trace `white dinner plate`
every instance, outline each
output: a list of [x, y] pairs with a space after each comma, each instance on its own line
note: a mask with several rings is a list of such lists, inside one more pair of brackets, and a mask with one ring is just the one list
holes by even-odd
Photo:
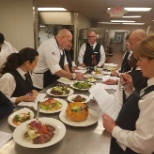
[[89, 109], [89, 114], [86, 120], [80, 122], [76, 122], [72, 121], [68, 118], [67, 118], [66, 114], [66, 110], [62, 110], [59, 115], [60, 120], [66, 124], [74, 127], [85, 127], [95, 124], [98, 120], [98, 116], [97, 112], [93, 111], [95, 110]]
[[[52, 98], [55, 100], [60, 101], [58, 102], [62, 103], [62, 107], [60, 109], [53, 111], [46, 111], [40, 108], [39, 111], [39, 112], [48, 114], [60, 112], [61, 110], [66, 108], [68, 104], [65, 100], [57, 98]], [[37, 112], [37, 103], [35, 103], [34, 108]], [[47, 98], [42, 101], [42, 102], [48, 99], [49, 98]]]
[[93, 78], [88, 78], [87, 81], [92, 83], [98, 81], [96, 79], [92, 77]]
[[8, 118], [8, 122], [11, 126], [16, 127], [18, 126], [12, 122], [13, 119], [15, 115], [22, 113], [26, 113], [30, 112], [31, 119], [35, 118], [34, 117], [34, 112], [31, 110], [27, 108], [23, 108], [21, 109], [16, 111], [11, 114]]
[[44, 124], [48, 124], [54, 127], [55, 129], [54, 133], [55, 133], [53, 137], [49, 142], [41, 144], [34, 144], [30, 141], [25, 139], [24, 137], [24, 133], [25, 133], [27, 129], [26, 130], [26, 125], [32, 121], [33, 120], [26, 121], [26, 122], [21, 124], [20, 126], [16, 127], [16, 128], [13, 133], [13, 138], [17, 144], [18, 144], [24, 147], [31, 148], [42, 148], [50, 146], [55, 144], [61, 140], [62, 140], [66, 133], [66, 128], [64, 124], [60, 121], [52, 118], [47, 118], [43, 117], [45, 118], [39, 118], [39, 121], [41, 121], [43, 125]]
[[67, 98], [69, 102], [75, 102], [71, 100], [76, 97], [78, 95], [79, 95], [87, 100], [82, 103], [86, 103], [90, 101], [90, 98], [88, 96], [81, 94], [73, 94], [67, 97]]
[[60, 78], [56, 81], [66, 84], [70, 84], [72, 81], [73, 83], [73, 81], [67, 78], [62, 77]]
[[66, 97], [74, 93], [73, 89], [69, 88], [68, 88], [70, 92], [68, 94], [64, 95], [57, 95], [53, 94], [50, 92], [52, 88], [49, 88], [46, 92], [48, 95], [56, 97]]
[[93, 71], [92, 73], [92, 77], [98, 79], [102, 79], [103, 75], [104, 74], [95, 74]]
[[81, 70], [86, 70], [88, 68], [86, 67], [78, 66], [78, 69]]
[[[76, 87], [75, 88], [73, 84], [76, 82], [72, 83], [71, 82], [70, 86], [75, 89], [78, 90], [85, 91], [90, 89], [93, 85], [91, 82], [89, 82], [92, 86], [90, 88], [84, 89], [80, 89]], [[86, 82], [84, 81], [76, 81], [79, 82]]]

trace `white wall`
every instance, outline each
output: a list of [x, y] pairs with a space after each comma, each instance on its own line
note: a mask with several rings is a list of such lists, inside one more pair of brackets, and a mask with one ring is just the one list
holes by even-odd
[[0, 32], [4, 34], [7, 41], [9, 42], [18, 50], [25, 47], [34, 47], [34, 39], [33, 16], [33, 11], [32, 9], [33, 5], [32, 0], [0, 0], [1, 4], [0, 2]]

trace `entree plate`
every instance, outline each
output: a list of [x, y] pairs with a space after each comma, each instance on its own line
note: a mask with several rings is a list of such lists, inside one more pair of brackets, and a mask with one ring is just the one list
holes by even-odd
[[88, 68], [86, 67], [78, 66], [78, 69], [81, 70], [86, 70]]
[[[39, 111], [39, 112], [47, 114], [55, 113], [59, 112], [67, 107], [68, 103], [64, 100], [59, 98], [54, 98], [52, 99], [56, 100], [62, 104], [62, 107], [60, 109], [52, 111], [47, 111], [40, 108]], [[37, 104], [36, 102], [34, 106], [33, 106], [36, 111], [37, 111]], [[48, 100], [48, 98], [47, 98], [42, 101], [41, 102]]]
[[[70, 84], [71, 87], [77, 90], [85, 91], [90, 89], [93, 85], [91, 82], [85, 81], [77, 81], [75, 82]], [[74, 85], [76, 82], [81, 83], [86, 82], [90, 84], [92, 86], [88, 88], [83, 88], [81, 89], [74, 86]]]
[[[69, 89], [69, 93], [65, 95], [60, 95], [52, 94], [51, 92], [52, 88], [50, 88], [45, 92], [49, 95], [55, 97], [66, 97], [74, 93], [73, 89], [69, 88], [66, 89]], [[54, 87], [53, 86], [53, 88], [54, 88]]]
[[101, 72], [101, 74], [97, 74], [94, 72], [92, 72], [92, 77], [98, 79], [102, 79], [103, 75]]
[[67, 100], [70, 102], [74, 102], [72, 99], [79, 95], [84, 98], [87, 100], [81, 102], [86, 103], [90, 101], [90, 98], [87, 96], [83, 94], [73, 94], [69, 96], [68, 95]]
[[98, 121], [98, 116], [97, 112], [93, 111], [95, 110], [89, 109], [89, 114], [86, 120], [79, 122], [75, 122], [70, 120], [66, 115], [66, 110], [62, 110], [59, 115], [60, 120], [66, 124], [70, 126], [77, 127], [85, 127], [90, 126], [94, 124]]
[[12, 113], [8, 118], [8, 122], [11, 126], [15, 127], [19, 126], [14, 123], [12, 122], [14, 121], [12, 121], [15, 115], [18, 115], [22, 113], [26, 113], [26, 115], [29, 111], [30, 115], [30, 119], [33, 119], [34, 117], [34, 112], [31, 110], [27, 108], [24, 108], [20, 109]]
[[73, 83], [73, 81], [67, 78], [63, 77], [60, 78], [56, 81], [66, 84], [70, 84], [72, 81]]
[[28, 125], [32, 120], [27, 121], [21, 124], [20, 126], [16, 127], [16, 128], [13, 133], [13, 138], [17, 144], [18, 144], [24, 147], [31, 148], [42, 148], [50, 146], [55, 144], [64, 138], [64, 137], [66, 133], [66, 128], [64, 124], [60, 121], [52, 118], [47, 118], [43, 117], [45, 118], [39, 118], [39, 121], [41, 121], [43, 125], [44, 124], [48, 124], [54, 127], [55, 129], [53, 138], [48, 142], [41, 144], [35, 144], [28, 140], [24, 138], [24, 133], [27, 131], [26, 127], [27, 123]]

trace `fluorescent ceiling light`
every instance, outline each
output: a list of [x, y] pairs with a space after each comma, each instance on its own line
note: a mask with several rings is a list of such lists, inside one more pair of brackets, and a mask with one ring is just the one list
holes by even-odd
[[40, 7], [42, 8], [38, 8], [38, 11], [68, 11], [66, 9], [62, 8], [55, 8], [57, 7], [50, 8], [46, 8]]
[[146, 23], [123, 23], [121, 24], [133, 25], [144, 25]]
[[107, 22], [97, 22], [100, 24], [119, 24], [121, 23], [117, 23]]
[[111, 20], [111, 22], [121, 22], [119, 23], [126, 22], [131, 22], [131, 23], [136, 21], [123, 20]]
[[[124, 7], [124, 9], [130, 12], [146, 12], [151, 10], [153, 8], [147, 8], [143, 7], [145, 8], [137, 7]], [[107, 9], [110, 10], [110, 8]]]
[[141, 16], [137, 15], [139, 16], [136, 15], [134, 16], [123, 16], [123, 18], [141, 18]]

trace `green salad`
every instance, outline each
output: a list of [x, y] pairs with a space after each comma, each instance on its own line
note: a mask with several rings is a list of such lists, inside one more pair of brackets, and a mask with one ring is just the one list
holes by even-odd
[[84, 89], [88, 89], [91, 88], [92, 84], [90, 82], [84, 81], [78, 81], [74, 83], [73, 86], [78, 89], [82, 89], [80, 90]]

